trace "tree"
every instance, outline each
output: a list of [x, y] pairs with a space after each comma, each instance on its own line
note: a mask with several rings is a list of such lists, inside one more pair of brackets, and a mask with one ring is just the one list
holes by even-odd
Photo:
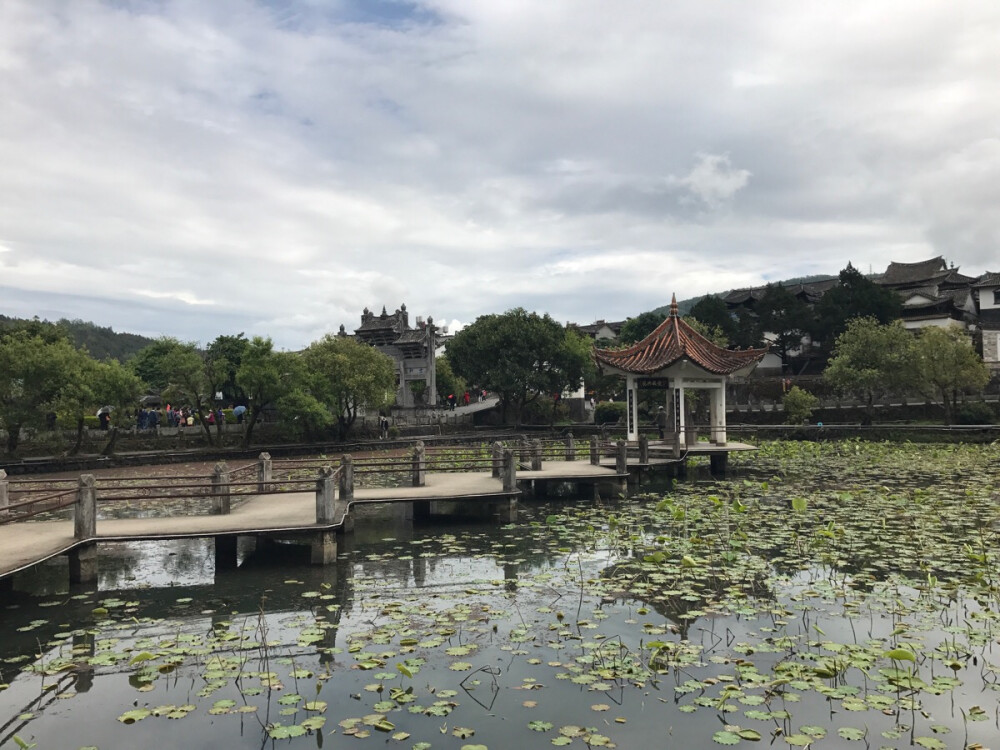
[[436, 358], [435, 364], [436, 370], [435, 379], [438, 398], [438, 404], [445, 404], [448, 395], [453, 394], [457, 395], [464, 392], [468, 387], [466, 381], [455, 374], [447, 354]]
[[243, 349], [239, 368], [236, 374], [236, 384], [245, 393], [249, 403], [245, 429], [243, 436], [243, 449], [250, 445], [252, 433], [260, 415], [267, 406], [277, 402], [279, 398], [301, 385], [294, 354], [275, 352], [270, 338], [254, 337]]
[[458, 333], [448, 344], [448, 358], [457, 375], [499, 394], [505, 421], [511, 411], [515, 420], [519, 419], [524, 405], [536, 399], [541, 394], [553, 395], [578, 388], [590, 359], [591, 344], [586, 338], [566, 329], [548, 315], [540, 316], [536, 313], [529, 313], [522, 308], [515, 308], [505, 313], [482, 316]]
[[821, 342], [828, 350], [839, 335], [847, 329], [848, 321], [861, 317], [869, 317], [882, 324], [887, 324], [900, 317], [901, 302], [895, 292], [872, 282], [849, 263], [839, 274], [839, 283], [826, 292], [815, 307], [811, 333], [814, 341]]
[[949, 426], [952, 422], [955, 402], [959, 393], [983, 388], [990, 379], [990, 371], [973, 348], [969, 337], [962, 331], [956, 328], [940, 328], [931, 326], [921, 331], [916, 343], [916, 383], [919, 390], [927, 396], [940, 399], [944, 410], [944, 422]]
[[837, 337], [833, 355], [822, 378], [840, 393], [857, 393], [866, 403], [865, 424], [871, 424], [875, 396], [902, 393], [915, 382], [916, 360], [913, 337], [898, 320], [885, 326], [872, 317], [849, 319], [845, 331]]
[[642, 340], [660, 325], [664, 321], [664, 316], [654, 311], [650, 311], [642, 313], [638, 316], [627, 319], [621, 328], [618, 338], [621, 344], [631, 344]]
[[760, 328], [773, 346], [777, 349], [783, 365], [787, 365], [790, 351], [801, 347], [802, 338], [811, 327], [810, 321], [812, 316], [810, 308], [801, 300], [780, 284], [768, 284], [763, 296], [756, 306]]
[[180, 343], [176, 338], [164, 336], [158, 339], [135, 354], [127, 363], [127, 367], [140, 378], [149, 388], [161, 393], [170, 383], [170, 378], [163, 365], [164, 358], [173, 352]]
[[237, 335], [220, 335], [206, 348], [205, 355], [206, 371], [213, 393], [221, 392], [223, 401], [232, 404], [246, 402], [247, 395], [239, 384], [237, 374], [240, 369], [242, 359], [250, 344], [242, 332]]
[[793, 386], [783, 398], [783, 405], [786, 424], [801, 424], [810, 418], [819, 401], [815, 395], [796, 386]]
[[686, 319], [690, 323], [693, 318], [708, 326], [713, 326], [720, 329], [728, 341], [733, 341], [736, 335], [737, 327], [734, 317], [723, 300], [715, 295], [707, 295], [699, 300], [691, 309]]
[[167, 384], [162, 391], [163, 397], [193, 407], [195, 415], [204, 430], [208, 444], [215, 445], [207, 417], [207, 411], [212, 409], [214, 392], [207, 376], [204, 358], [194, 343], [181, 343], [173, 339], [164, 339], [165, 348], [158, 362], [158, 369]]
[[115, 360], [111, 360], [98, 364], [93, 376], [94, 381], [92, 386], [97, 408], [111, 407], [110, 417], [111, 433], [102, 453], [108, 456], [113, 452], [119, 429], [131, 424], [135, 407], [143, 390], [143, 384], [139, 377]]
[[0, 340], [0, 423], [7, 432], [7, 453], [16, 452], [21, 429], [25, 427], [38, 427], [44, 424], [46, 414], [56, 411], [62, 391], [80, 369], [81, 355], [68, 340], [60, 335], [50, 337], [31, 333], [24, 329], [6, 333]]
[[328, 334], [322, 339], [311, 344], [302, 354], [308, 393], [319, 403], [325, 405], [327, 412], [337, 420], [339, 437], [343, 440], [352, 427], [360, 410], [376, 411], [393, 402], [396, 385], [396, 369], [393, 360], [372, 347], [349, 338]]

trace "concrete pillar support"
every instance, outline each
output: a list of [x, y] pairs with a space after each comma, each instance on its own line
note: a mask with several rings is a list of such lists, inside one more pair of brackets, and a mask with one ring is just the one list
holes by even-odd
[[329, 464], [320, 469], [316, 485], [316, 525], [329, 526], [337, 523], [336, 512], [336, 499], [335, 470]]
[[337, 555], [337, 542], [335, 532], [329, 531], [316, 532], [310, 543], [310, 560], [313, 565], [327, 565], [335, 563]]
[[426, 482], [426, 450], [423, 441], [418, 441], [414, 447], [412, 459], [412, 486], [417, 487], [425, 486]]
[[341, 458], [340, 475], [340, 496], [343, 501], [352, 501], [354, 497], [354, 476], [353, 461], [350, 454], [346, 454]]
[[649, 464], [649, 441], [647, 436], [641, 435], [639, 439], [639, 462], [642, 464]]
[[495, 478], [500, 478], [501, 476], [503, 464], [503, 456], [504, 450], [503, 446], [499, 441], [495, 441], [492, 446], [492, 476]]
[[98, 560], [96, 543], [87, 543], [73, 549], [68, 554], [70, 583], [75, 584], [89, 584], [96, 583], [98, 576]]
[[74, 535], [76, 540], [84, 541], [94, 538], [96, 534], [96, 502], [97, 496], [95, 479], [93, 474], [80, 475], [77, 492], [77, 499], [74, 509]]
[[271, 484], [272, 478], [272, 460], [270, 454], [266, 452], [259, 453], [257, 469], [257, 488], [258, 492], [269, 492], [272, 488]]
[[542, 447], [540, 439], [534, 439], [531, 443], [531, 470], [542, 470]]
[[616, 444], [615, 463], [616, 469], [616, 473], [621, 474], [625, 474], [628, 472], [627, 461], [627, 443], [620, 439]]
[[238, 537], [235, 535], [215, 535], [214, 555], [216, 571], [225, 570], [233, 570], [237, 568], [238, 561], [237, 552], [237, 547]]
[[589, 442], [590, 463], [593, 465], [599, 465], [600, 461], [599, 438], [595, 436]]
[[513, 492], [517, 490], [516, 477], [516, 462], [513, 451], [509, 449], [505, 449], [503, 453], [503, 462], [502, 479], [504, 492]]
[[213, 502], [213, 514], [218, 515], [228, 515], [231, 509], [230, 486], [230, 477], [227, 465], [224, 461], [219, 461], [214, 468], [211, 481]]
[[576, 456], [575, 443], [573, 435], [570, 431], [565, 438], [565, 461], [576, 461]]
[[9, 504], [9, 485], [6, 471], [0, 468], [0, 515], [4, 514], [6, 509]]

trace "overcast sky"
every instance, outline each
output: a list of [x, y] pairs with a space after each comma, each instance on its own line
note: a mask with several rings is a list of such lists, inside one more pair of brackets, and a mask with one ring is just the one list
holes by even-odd
[[942, 254], [972, 276], [1000, 266], [1000, 3], [991, 0], [814, 2], [515, 0], [272, 0], [115, 0], [1, 0], [0, 5], [0, 314], [87, 319], [121, 330], [207, 342], [223, 332], [269, 335], [283, 348], [298, 349], [342, 324], [355, 329], [362, 309], [406, 305], [411, 314], [460, 323], [518, 306], [577, 322], [622, 319], [680, 298], [805, 274], [835, 273], [850, 260], [863, 271]]

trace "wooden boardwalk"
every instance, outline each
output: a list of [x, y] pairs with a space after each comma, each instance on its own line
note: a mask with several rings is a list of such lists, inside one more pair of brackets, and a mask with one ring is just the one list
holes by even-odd
[[[82, 539], [75, 538], [73, 520], [39, 521], [28, 520], [0, 525], [0, 580], [60, 554], [70, 553], [71, 559], [83, 547], [93, 548], [94, 542], [212, 537], [229, 548], [235, 562], [235, 536], [316, 536], [329, 538], [330, 534], [352, 523], [348, 513], [349, 506], [394, 503], [431, 503], [443, 501], [488, 504], [515, 500], [523, 493], [510, 482], [505, 490], [502, 478], [494, 478], [490, 472], [427, 472], [423, 476], [424, 485], [384, 488], [355, 486], [351, 500], [337, 500], [338, 514], [336, 522], [318, 523], [317, 493], [313, 491], [286, 492], [256, 495], [234, 495], [231, 512], [224, 514], [98, 520], [95, 535]], [[516, 482], [526, 489], [544, 490], [550, 483], [569, 482], [597, 487], [605, 483], [618, 484], [623, 490], [630, 479], [637, 480], [641, 472], [682, 466], [685, 458], [699, 455], [716, 456], [736, 451], [755, 451], [755, 446], [730, 442], [725, 447], [701, 442], [682, 452], [680, 460], [673, 457], [671, 443], [650, 440], [647, 462], [640, 463], [634, 455], [635, 445], [630, 445], [626, 471], [621, 472], [603, 455], [599, 464], [592, 464], [582, 454], [574, 461], [545, 459], [541, 470], [516, 469]]]
[[[75, 540], [73, 520], [29, 521], [0, 525], [0, 579], [88, 543], [104, 541], [142, 540], [249, 535], [273, 535], [336, 530], [342, 523], [322, 525], [316, 523], [316, 492], [291, 492], [258, 496], [250, 495], [235, 505], [229, 514], [98, 520], [96, 537], [83, 542]], [[423, 487], [356, 488], [350, 505], [359, 505], [412, 502], [454, 501], [486, 503], [515, 499], [521, 491], [504, 491], [501, 480], [486, 472], [428, 473]], [[518, 478], [541, 478], [559, 481], [582, 479], [618, 478], [613, 469], [576, 462], [551, 462], [540, 472], [519, 472]]]

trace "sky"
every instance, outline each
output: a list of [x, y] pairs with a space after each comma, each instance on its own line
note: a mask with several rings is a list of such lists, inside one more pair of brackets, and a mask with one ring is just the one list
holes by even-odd
[[802, 275], [837, 272], [849, 262], [866, 272], [941, 255], [970, 275], [1000, 268], [1000, 2], [889, 1], [539, 0], [1, 0], [0, 5], [0, 314], [82, 319], [120, 330], [205, 343], [224, 333], [270, 336], [281, 349], [300, 349], [328, 332], [359, 327], [362, 309], [399, 308], [456, 327], [519, 306], [565, 321], [621, 320], [678, 299]]

